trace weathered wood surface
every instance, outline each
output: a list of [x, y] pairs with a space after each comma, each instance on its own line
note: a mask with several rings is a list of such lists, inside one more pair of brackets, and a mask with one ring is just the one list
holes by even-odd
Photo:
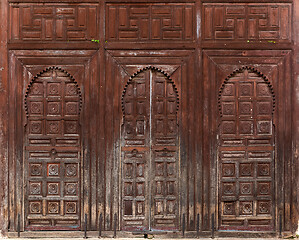
[[260, 1], [249, 0], [155, 1], [126, 1], [66, 0], [60, 1], [32, 0], [1, 0], [0, 94], [0, 226], [3, 232], [34, 230], [84, 230], [86, 218], [88, 231], [98, 231], [101, 225], [104, 234], [112, 237], [115, 227], [120, 235], [126, 230], [146, 232], [150, 230], [176, 231], [175, 236], [210, 235], [214, 224], [215, 230], [260, 231], [270, 235], [282, 232], [287, 235], [295, 231], [299, 216], [298, 202], [299, 104], [298, 98], [299, 2], [290, 0]]
[[293, 108], [294, 113], [293, 118], [293, 146], [292, 150], [293, 154], [293, 160], [292, 164], [295, 168], [292, 168], [292, 184], [293, 188], [292, 192], [293, 196], [292, 201], [293, 202], [292, 207], [293, 216], [292, 221], [292, 225], [296, 228], [297, 226], [297, 234], [299, 229], [299, 190], [298, 192], [299, 186], [299, 154], [298, 156], [299, 150], [299, 113], [298, 104], [299, 106], [298, 100], [299, 78], [299, 20], [299, 4], [296, 0], [294, 3], [294, 14], [293, 18], [294, 24], [294, 57], [293, 61], [294, 65], [294, 73], [293, 77], [294, 81], [293, 100]]

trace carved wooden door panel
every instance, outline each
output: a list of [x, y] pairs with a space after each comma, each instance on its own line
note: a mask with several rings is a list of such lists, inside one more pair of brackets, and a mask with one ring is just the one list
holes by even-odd
[[149, 127], [150, 109], [150, 77], [151, 71], [147, 71], [138, 74], [130, 81], [125, 90], [123, 97], [123, 103], [124, 119], [122, 145], [122, 204], [122, 227], [129, 230], [134, 229], [147, 230], [149, 227], [149, 199], [147, 193], [149, 192], [149, 188], [148, 184], [150, 163], [148, 161], [150, 154], [150, 132], [148, 131]]
[[226, 79], [221, 88], [219, 96], [219, 105], [221, 116], [219, 134], [218, 164], [219, 180], [219, 228], [222, 230], [272, 230], [274, 226], [275, 208], [274, 195], [274, 131], [273, 124], [274, 96], [268, 80], [256, 71], [249, 68], [244, 68], [236, 72]]
[[81, 104], [81, 94], [75, 81], [68, 73], [58, 68], [51, 67], [39, 74], [29, 84], [25, 100], [25, 105], [27, 112], [27, 123], [25, 137], [25, 159], [24, 163], [25, 189], [24, 203], [25, 205], [25, 228], [28, 230], [56, 230], [79, 229], [80, 225], [80, 181], [81, 145], [79, 119], [79, 115]]
[[162, 72], [153, 68], [147, 68], [136, 74], [130, 79], [124, 91], [123, 98], [123, 103], [124, 119], [122, 133], [122, 164], [121, 219], [121, 226], [123, 230], [140, 230], [142, 231], [159, 229], [164, 230], [177, 229], [179, 220], [178, 177], [178, 130], [177, 119], [178, 95], [175, 87], [172, 81]]

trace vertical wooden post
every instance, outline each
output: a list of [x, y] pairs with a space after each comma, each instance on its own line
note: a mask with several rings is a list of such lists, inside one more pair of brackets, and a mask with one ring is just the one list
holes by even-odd
[[17, 226], [18, 238], [20, 238], [20, 214], [18, 214], [18, 222]]
[[197, 238], [199, 237], [199, 214], [197, 214], [196, 226]]
[[117, 222], [117, 215], [115, 212], [114, 217], [114, 233], [113, 237], [116, 238], [116, 234]]
[[101, 238], [102, 234], [102, 227], [103, 217], [101, 212], [99, 219], [99, 233], [98, 237]]
[[282, 238], [282, 214], [280, 214], [279, 217], [279, 238]]
[[212, 227], [211, 231], [212, 235], [212, 239], [214, 239], [214, 230], [215, 226], [214, 228], [215, 224], [214, 219], [214, 214], [213, 212], [212, 217], [211, 222], [212, 220], [211, 229]]
[[84, 239], [87, 239], [87, 214], [85, 214], [85, 218], [84, 231]]
[[186, 223], [185, 220], [186, 222], [185, 217], [185, 213], [183, 214], [182, 225], [182, 235], [184, 238], [185, 232], [185, 227]]

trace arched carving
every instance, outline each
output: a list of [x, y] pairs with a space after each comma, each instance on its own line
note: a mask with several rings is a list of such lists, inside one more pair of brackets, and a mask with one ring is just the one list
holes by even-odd
[[82, 96], [80, 88], [73, 76], [63, 69], [59, 67], [53, 66], [46, 68], [39, 73], [35, 76], [33, 78], [28, 85], [25, 95], [24, 102], [25, 110], [27, 118], [29, 114], [28, 109], [28, 103], [27, 101], [28, 97], [32, 90], [33, 86], [37, 79], [38, 79], [44, 75], [42, 74], [44, 74], [52, 70], [56, 70], [66, 74], [69, 78], [75, 85], [77, 93], [80, 99], [79, 104], [79, 110], [78, 114], [80, 114], [82, 106]]
[[176, 112], [178, 111], [179, 107], [179, 100], [178, 91], [176, 86], [174, 82], [166, 72], [156, 67], [150, 66], [143, 68], [139, 70], [130, 77], [125, 86], [123, 91], [121, 101], [122, 105], [122, 109], [123, 115], [125, 114], [124, 107], [124, 98], [128, 87], [132, 82], [134, 78], [135, 77], [139, 74], [146, 71], [147, 70], [151, 70], [159, 72], [163, 74], [170, 83], [172, 83], [173, 87], [174, 92], [175, 90], [176, 96], [176, 100], [177, 98], [176, 105]]
[[234, 71], [228, 76], [225, 79], [221, 85], [221, 86], [218, 93], [218, 104], [220, 116], [222, 117], [222, 111], [220, 103], [220, 100], [225, 86], [229, 81], [230, 79], [236, 75], [236, 74], [241, 73], [245, 70], [250, 71], [253, 73], [255, 73], [264, 80], [266, 84], [267, 84], [272, 95], [273, 101], [272, 114], [274, 113], [275, 107], [275, 96], [273, 86], [264, 74], [261, 72], [252, 67], [246, 66], [243, 67], [238, 69]]

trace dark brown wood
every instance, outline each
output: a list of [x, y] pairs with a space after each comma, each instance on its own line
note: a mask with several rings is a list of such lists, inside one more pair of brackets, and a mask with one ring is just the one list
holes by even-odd
[[15, 236], [20, 229], [22, 236], [42, 236], [57, 230], [64, 230], [73, 236], [95, 236], [101, 232], [102, 237], [127, 236], [131, 234], [167, 234], [172, 237], [185, 236], [239, 236], [246, 233], [258, 236], [290, 235], [297, 229], [299, 215], [298, 202], [298, 134], [298, 66], [299, 6], [296, 0], [203, 0], [199, 1], [161, 0], [107, 0], [103, 1], [89, 0], [1, 0], [0, 73], [0, 229]]
[[293, 76], [294, 82], [292, 94], [293, 99], [292, 106], [293, 104], [292, 111], [294, 111], [293, 118], [293, 150], [292, 148], [293, 153], [292, 166], [293, 164], [292, 173], [292, 231], [294, 232], [299, 230], [299, 190], [298, 192], [299, 186], [299, 154], [298, 156], [299, 148], [299, 134], [298, 129], [299, 123], [298, 118], [299, 120], [299, 113], [298, 109], [299, 103], [298, 99], [299, 79], [299, 37], [299, 3], [295, 0], [294, 5], [293, 21], [294, 27], [294, 47], [293, 70], [294, 68]]
[[0, 51], [2, 55], [0, 59], [0, 98], [0, 150], [0, 162], [1, 166], [0, 171], [0, 219], [0, 235], [6, 235], [8, 230], [9, 225], [8, 218], [9, 215], [8, 208], [9, 203], [8, 200], [8, 139], [8, 100], [7, 95], [8, 97], [8, 61], [7, 57], [8, 51], [7, 47], [8, 31], [8, 18], [7, 1], [0, 0], [0, 19], [1, 23], [0, 46]]

